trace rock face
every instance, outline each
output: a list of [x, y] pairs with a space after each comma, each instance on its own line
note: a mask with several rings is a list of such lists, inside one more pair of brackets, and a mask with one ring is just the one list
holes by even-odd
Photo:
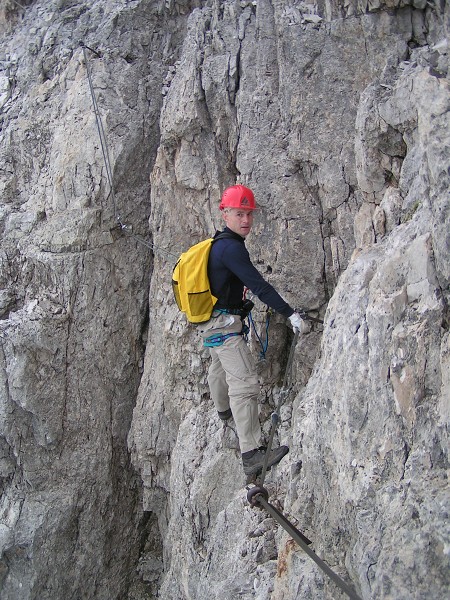
[[[248, 504], [234, 426], [222, 427], [210, 400], [205, 376], [209, 360], [196, 332], [178, 312], [170, 294], [171, 270], [179, 252], [222, 226], [217, 206], [222, 189], [237, 180], [252, 187], [261, 209], [247, 245], [257, 267], [292, 305], [309, 310], [324, 321], [301, 339], [295, 353], [290, 392], [282, 408], [276, 442], [288, 443], [292, 451], [266, 479], [270, 499], [312, 540], [315, 551], [364, 599], [427, 599], [443, 597], [450, 587], [449, 550], [448, 430], [450, 415], [450, 345], [448, 329], [450, 250], [449, 5], [436, 1], [227, 2], [6, 0], [0, 9], [1, 204], [0, 209], [0, 451], [0, 596], [6, 600], [71, 598], [122, 599], [332, 599], [344, 596], [268, 515]], [[258, 365], [262, 384], [261, 419], [266, 437], [270, 431], [270, 414], [279, 399], [292, 334], [279, 314], [271, 317], [268, 351]], [[266, 308], [256, 299], [255, 328], [264, 338]], [[258, 337], [253, 330], [249, 343], [258, 357]]]

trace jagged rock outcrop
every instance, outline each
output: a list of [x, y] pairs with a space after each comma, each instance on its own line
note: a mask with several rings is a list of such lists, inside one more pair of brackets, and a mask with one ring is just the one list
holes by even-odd
[[[148, 241], [149, 174], [158, 143], [160, 93], [164, 72], [162, 50], [171, 36], [160, 27], [165, 15], [138, 5], [126, 8], [119, 3], [47, 2], [7, 3], [3, 4], [1, 170], [1, 289], [0, 297], [1, 375], [1, 598], [124, 598], [133, 585], [141, 586], [136, 571], [141, 547], [155, 520], [142, 507], [140, 482], [131, 466], [126, 442], [142, 368], [148, 312], [148, 286], [152, 262], [151, 253], [134, 238], [117, 235], [117, 215]], [[115, 203], [108, 185], [81, 42], [96, 50], [87, 52], [101, 117], [106, 131], [115, 189]]]
[[[445, 2], [349, 1], [174, 2], [49, 0], [6, 0], [0, 10], [0, 28], [3, 38], [0, 60], [0, 229], [1, 452], [0, 595], [6, 600], [72, 598], [253, 599], [336, 598], [342, 595], [267, 514], [248, 505], [235, 432], [221, 426], [209, 399], [206, 378], [208, 355], [171, 300], [171, 270], [179, 252], [221, 226], [217, 206], [222, 188], [238, 179], [254, 188], [261, 211], [247, 244], [261, 271], [293, 305], [308, 309], [325, 320], [301, 340], [293, 364], [293, 388], [282, 410], [278, 440], [289, 443], [292, 452], [266, 480], [270, 496], [313, 542], [316, 552], [365, 599], [441, 598], [449, 587], [448, 436], [450, 384], [448, 317], [449, 283], [449, 7]], [[273, 316], [266, 359], [258, 362], [262, 382], [261, 417], [268, 435], [270, 413], [277, 402], [292, 335], [283, 318]], [[91, 93], [95, 96], [108, 150], [101, 143]], [[263, 334], [265, 308], [257, 302], [253, 318]], [[254, 332], [250, 341], [256, 355], [260, 349]]]

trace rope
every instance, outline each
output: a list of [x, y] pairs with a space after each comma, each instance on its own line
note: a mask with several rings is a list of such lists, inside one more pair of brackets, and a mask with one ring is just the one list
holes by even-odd
[[265, 454], [262, 472], [260, 478], [259, 477], [260, 486], [263, 486], [267, 470], [269, 457], [275, 433], [279, 420], [279, 412], [281, 407], [284, 402], [288, 392], [288, 382], [290, 378], [295, 348], [299, 335], [299, 331], [296, 331], [291, 346], [289, 356], [285, 372], [283, 383], [276, 410], [272, 414], [272, 423], [267, 448]]
[[249, 323], [252, 328], [259, 343], [261, 347], [260, 354], [260, 359], [265, 359], [268, 347], [269, 341], [269, 335], [268, 330], [269, 332], [270, 316], [271, 312], [269, 309], [266, 311], [265, 332], [265, 338], [264, 343], [257, 331], [255, 323], [252, 316], [251, 311], [248, 316]]
[[256, 486], [249, 490], [246, 498], [253, 507], [259, 504], [285, 529], [298, 544], [329, 578], [333, 580], [346, 595], [352, 600], [362, 600], [349, 585], [326, 564], [309, 546], [312, 542], [303, 534], [274, 506], [268, 502], [268, 493], [266, 489], [260, 486]]

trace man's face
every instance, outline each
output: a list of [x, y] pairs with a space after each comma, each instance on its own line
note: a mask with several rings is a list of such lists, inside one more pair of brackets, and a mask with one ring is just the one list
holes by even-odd
[[253, 210], [233, 209], [225, 209], [222, 214], [225, 222], [227, 226], [230, 230], [244, 238], [247, 236], [251, 229], [253, 222]]

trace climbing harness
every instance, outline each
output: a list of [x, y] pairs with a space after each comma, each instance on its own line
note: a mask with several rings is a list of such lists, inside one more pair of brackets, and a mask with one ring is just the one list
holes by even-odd
[[252, 301], [245, 299], [242, 306], [243, 307], [234, 309], [228, 308], [223, 308], [215, 309], [214, 312], [221, 314], [228, 314], [238, 316], [240, 316], [242, 321], [242, 328], [240, 332], [234, 332], [223, 334], [220, 333], [212, 335], [204, 339], [203, 344], [206, 347], [217, 347], [222, 345], [228, 339], [235, 336], [243, 336], [246, 341], [248, 334], [250, 331], [250, 327], [243, 321], [250, 316], [252, 308], [254, 307], [254, 303]]
[[244, 300], [241, 308], [218, 308], [213, 311], [220, 314], [228, 314], [238, 316], [240, 316], [242, 323], [242, 328], [240, 332], [234, 332], [223, 334], [220, 333], [212, 335], [204, 339], [203, 344], [206, 347], [217, 347], [223, 345], [224, 342], [231, 337], [242, 335], [246, 341], [251, 328], [243, 321], [248, 317], [250, 318], [251, 312], [255, 304], [250, 300], [244, 298]]
[[268, 492], [263, 486], [255, 486], [247, 492], [247, 499], [252, 507], [260, 505], [277, 521], [308, 555], [322, 570], [327, 576], [335, 582], [344, 593], [352, 600], [362, 600], [349, 585], [338, 575], [309, 547], [313, 543], [302, 533], [274, 506], [268, 502]]
[[204, 339], [203, 344], [206, 347], [217, 347], [222, 346], [225, 341], [231, 337], [244, 335], [244, 329], [240, 332], [236, 332], [225, 334], [218, 334], [212, 335]]

